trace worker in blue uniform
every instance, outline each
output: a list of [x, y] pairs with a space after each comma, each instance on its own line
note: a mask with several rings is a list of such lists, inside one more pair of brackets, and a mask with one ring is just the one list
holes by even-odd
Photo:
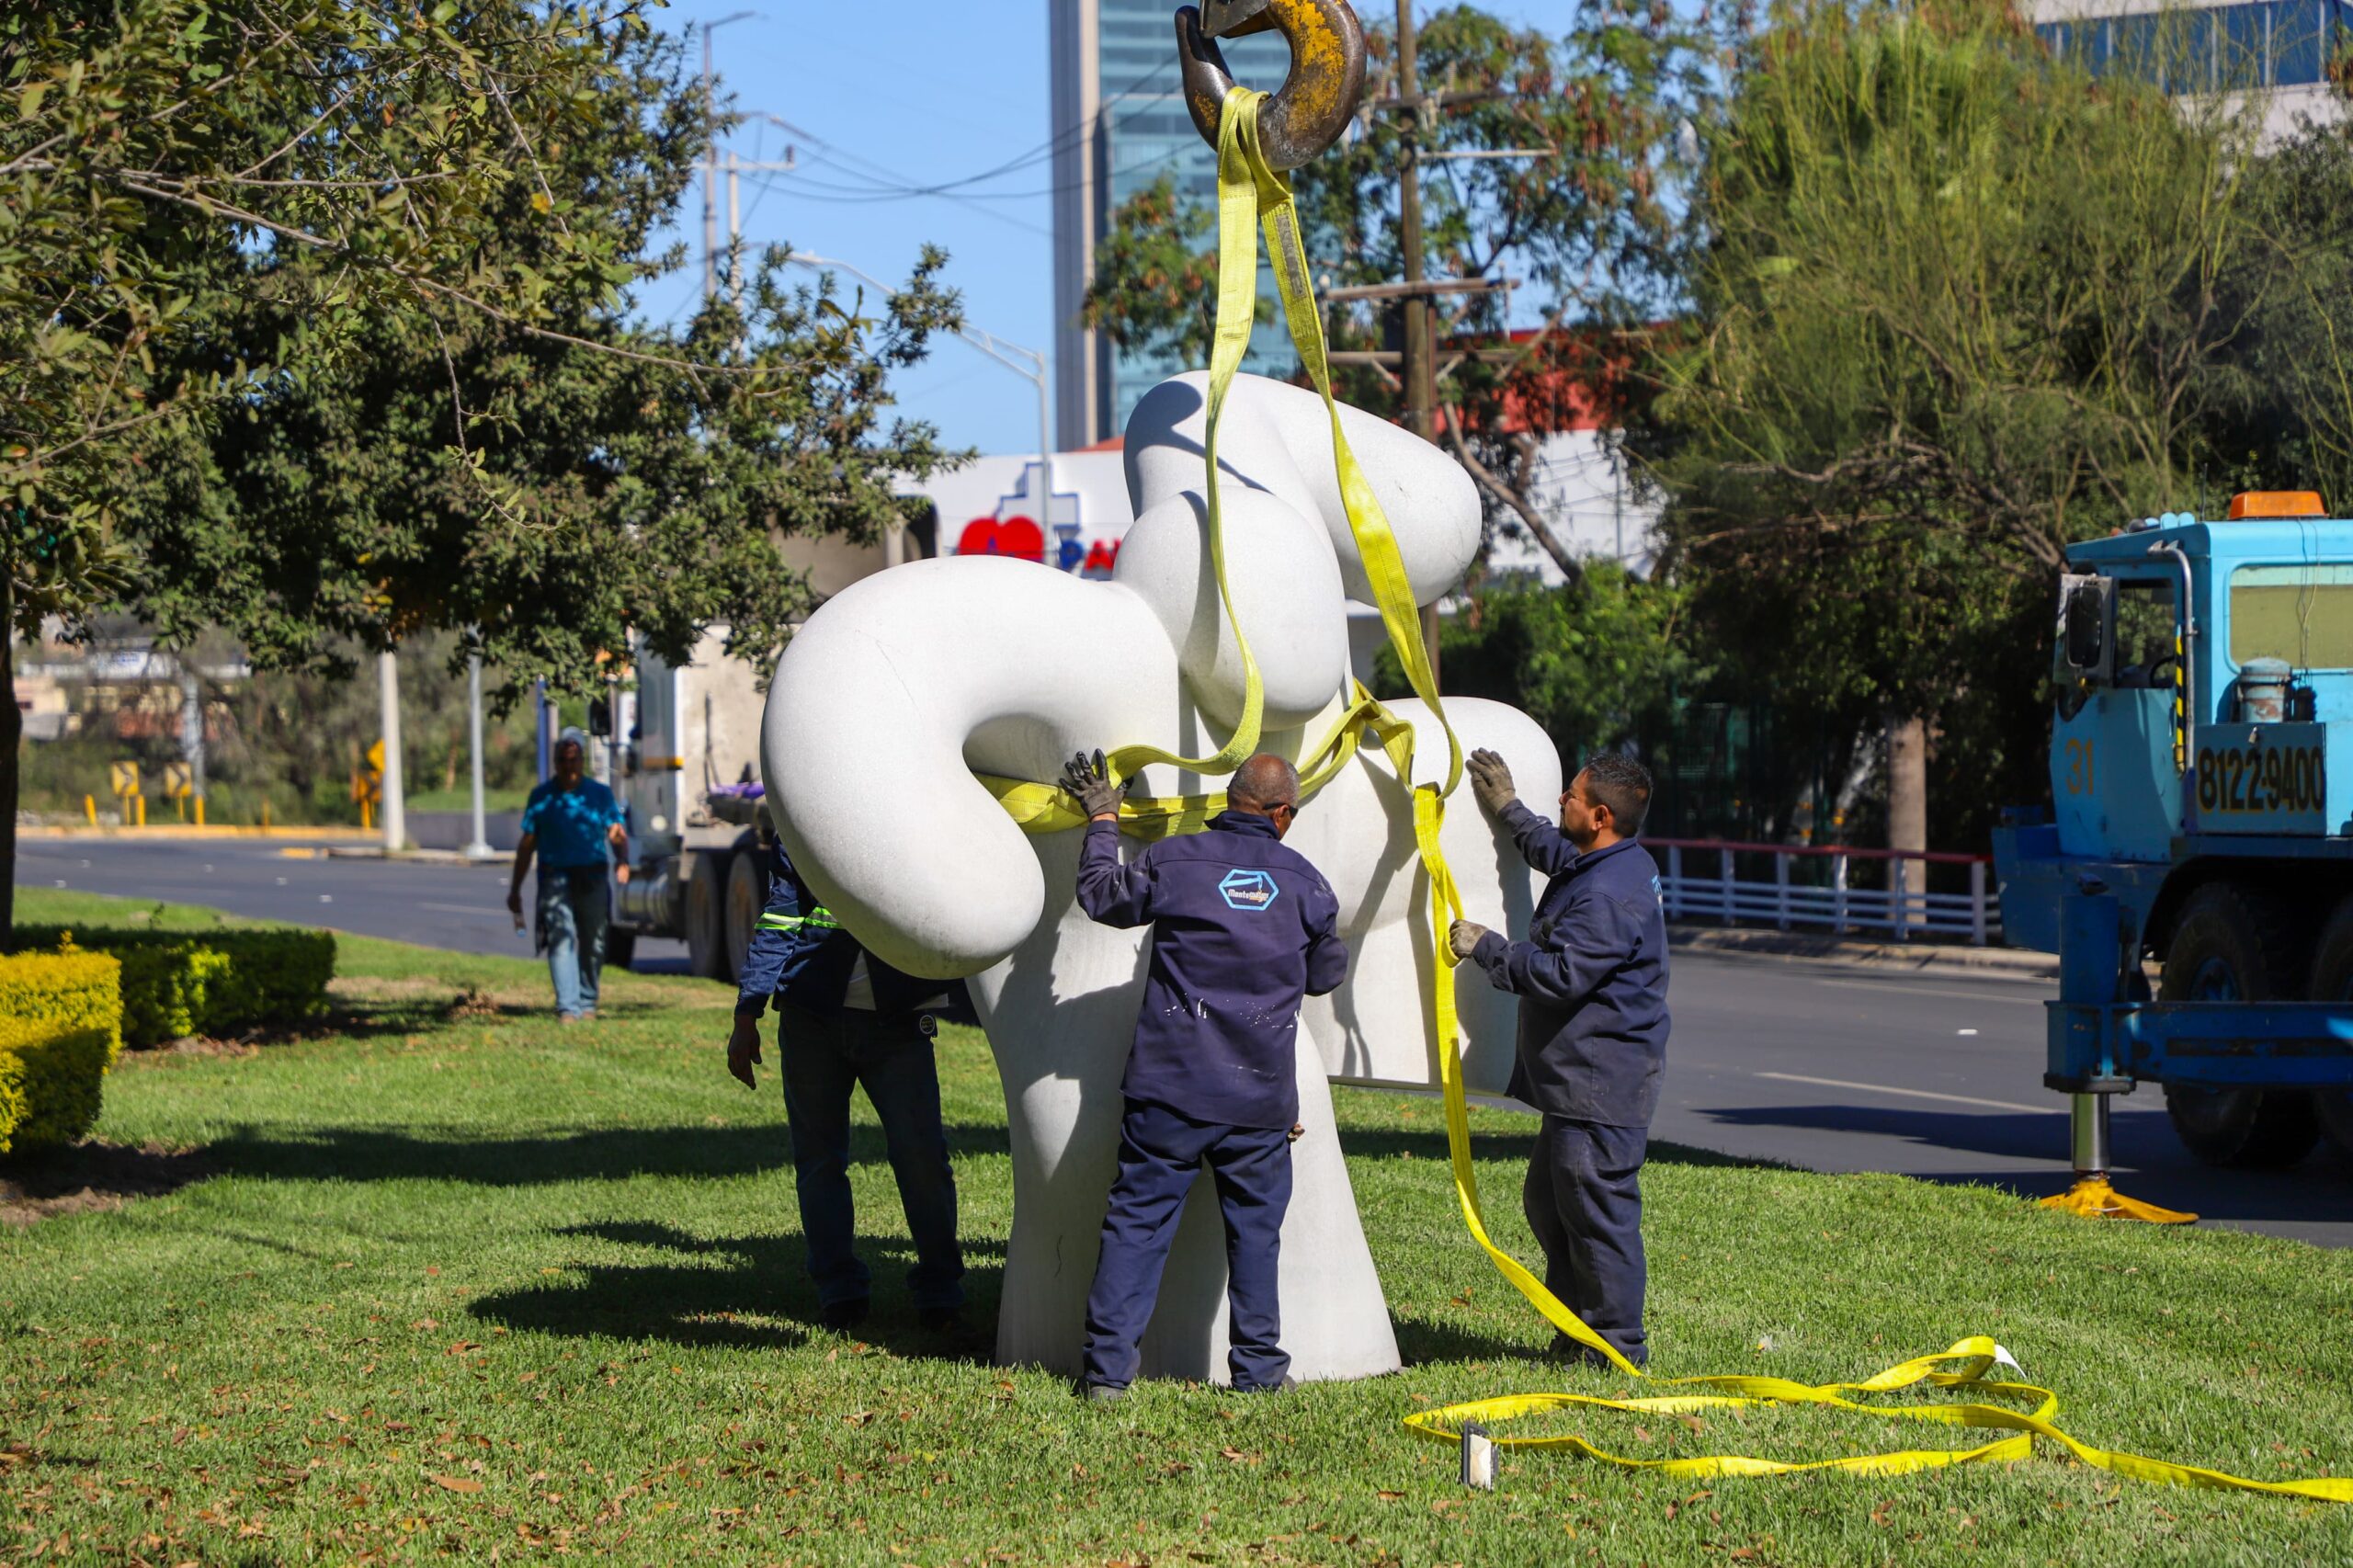
[[[1546, 1257], [1546, 1285], [1552, 1294], [1637, 1367], [1648, 1359], [1642, 1315], [1646, 1282], [1639, 1177], [1659, 1092], [1669, 1030], [1667, 949], [1656, 865], [1637, 841], [1651, 797], [1651, 777], [1634, 759], [1612, 754], [1594, 758], [1562, 794], [1557, 828], [1518, 800], [1508, 767], [1495, 752], [1477, 751], [1468, 765], [1480, 806], [1512, 835], [1529, 864], [1550, 878], [1524, 941], [1463, 920], [1449, 928], [1451, 952], [1483, 969], [1495, 987], [1519, 996], [1516, 1063], [1508, 1092], [1543, 1114], [1523, 1195], [1527, 1217]], [[1565, 1358], [1606, 1365], [1593, 1350], [1557, 1335], [1552, 1351]]]
[[1090, 818], [1077, 871], [1077, 903], [1094, 921], [1120, 928], [1152, 925], [1148, 974], [1124, 1079], [1120, 1148], [1086, 1311], [1081, 1388], [1091, 1402], [1120, 1399], [1139, 1372], [1141, 1338], [1151, 1317], [1184, 1200], [1205, 1163], [1214, 1181], [1227, 1233], [1231, 1381], [1238, 1392], [1271, 1391], [1289, 1385], [1290, 1357], [1280, 1348], [1279, 1234], [1291, 1193], [1290, 1142], [1297, 1137], [1296, 1026], [1303, 997], [1333, 992], [1348, 971], [1336, 895], [1313, 864], [1280, 842], [1299, 810], [1299, 775], [1288, 761], [1264, 754], [1247, 759], [1230, 782], [1227, 805], [1201, 832], [1159, 841], [1125, 866], [1119, 856], [1118, 799], [1100, 754], [1074, 758], [1063, 779]]
[[748, 1087], [757, 1087], [753, 1067], [762, 1062], [759, 1020], [771, 998], [779, 1014], [778, 1044], [807, 1264], [825, 1324], [844, 1330], [864, 1320], [870, 1306], [870, 1276], [857, 1252], [849, 1176], [851, 1091], [862, 1085], [879, 1119], [915, 1250], [907, 1285], [921, 1324], [934, 1332], [952, 1328], [964, 1301], [963, 1266], [957, 1236], [957, 1192], [944, 1131], [932, 1034], [935, 1017], [972, 1016], [964, 986], [907, 976], [866, 951], [810, 891], [779, 842], [770, 844], [768, 896], [744, 963], [728, 1056], [729, 1071]]

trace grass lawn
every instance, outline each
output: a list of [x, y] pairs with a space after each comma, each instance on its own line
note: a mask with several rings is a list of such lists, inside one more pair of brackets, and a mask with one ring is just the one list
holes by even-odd
[[[472, 807], [471, 787], [461, 785], [450, 790], [435, 789], [412, 791], [405, 796], [404, 804], [408, 811], [468, 812]], [[510, 789], [487, 789], [484, 794], [485, 812], [494, 813], [521, 811], [527, 802], [529, 788]]]
[[[1427, 1404], [1547, 1387], [1617, 1392], [1621, 1380], [1533, 1364], [1544, 1326], [1481, 1259], [1455, 1213], [1437, 1103], [1368, 1090], [1339, 1095], [1354, 1183], [1409, 1365], [1399, 1376], [1252, 1400], [1198, 1386], [1142, 1385], [1120, 1407], [1085, 1407], [1057, 1377], [987, 1364], [1011, 1189], [998, 1082], [980, 1037], [950, 1030], [939, 1051], [973, 1274], [971, 1329], [948, 1344], [920, 1334], [899, 1281], [911, 1255], [877, 1130], [864, 1121], [854, 1178], [879, 1300], [858, 1338], [823, 1331], [804, 1280], [773, 1060], [756, 1097], [723, 1074], [729, 992], [686, 979], [618, 976], [599, 1026], [558, 1029], [537, 967], [347, 937], [333, 1030], [251, 1051], [127, 1057], [109, 1084], [102, 1138], [201, 1149], [211, 1176], [171, 1194], [0, 1233], [0, 1562], [596, 1558], [630, 1562], [2267, 1562], [2353, 1559], [2353, 1508], [2121, 1481], [2044, 1449], [2029, 1462], [1898, 1478], [1673, 1482], [1557, 1454], [1508, 1455], [1493, 1494], [1461, 1490], [1452, 1449], [1408, 1436], [1398, 1417]], [[1647, 1176], [1654, 1368], [1665, 1374], [1756, 1370], [1817, 1382], [1860, 1376], [1973, 1331], [1994, 1334], [2063, 1400], [2059, 1423], [2087, 1442], [2268, 1477], [2353, 1472], [2353, 1256], [2264, 1236], [2087, 1223], [1987, 1190], [1756, 1167], [1662, 1146]], [[1584, 1429], [1626, 1454], [1739, 1451], [1788, 1458], [1983, 1440], [1961, 1429], [1769, 1410], [1678, 1422], [1595, 1414]], [[1532, 1256], [1516, 1205], [1529, 1119], [1475, 1111], [1479, 1168], [1499, 1239]], [[27, 890], [21, 917], [92, 920], [102, 901]]]

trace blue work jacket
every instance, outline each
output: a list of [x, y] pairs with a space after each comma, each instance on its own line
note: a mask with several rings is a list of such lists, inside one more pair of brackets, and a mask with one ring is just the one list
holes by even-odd
[[841, 1008], [856, 961], [864, 953], [878, 1017], [926, 1011], [968, 1022], [974, 1017], [963, 981], [949, 983], [909, 976], [871, 955], [834, 918], [798, 874], [781, 844], [774, 843], [769, 853], [768, 897], [743, 964], [736, 1013], [759, 1017], [770, 997], [804, 1011], [827, 1016]]
[[1632, 838], [1582, 856], [1562, 831], [1517, 801], [1500, 815], [1530, 866], [1551, 877], [1523, 942], [1490, 931], [1472, 955], [1496, 988], [1519, 996], [1516, 1060], [1508, 1093], [1547, 1114], [1602, 1126], [1647, 1129], [1656, 1108], [1669, 1030], [1667, 949], [1657, 867]]
[[1197, 1121], [1241, 1127], [1289, 1129], [1299, 1114], [1295, 1059], [1298, 1012], [1304, 995], [1331, 993], [1347, 975], [1347, 950], [1336, 933], [1337, 902], [1327, 882], [1306, 858], [1280, 844], [1275, 824], [1267, 817], [1231, 811], [1211, 818], [1206, 831], [1162, 840], [1122, 866], [1116, 824], [1096, 821], [1087, 829], [1077, 874], [1077, 902], [1091, 918], [1116, 928], [1152, 924], [1149, 971], [1122, 1089], [1127, 1097], [1164, 1107]]

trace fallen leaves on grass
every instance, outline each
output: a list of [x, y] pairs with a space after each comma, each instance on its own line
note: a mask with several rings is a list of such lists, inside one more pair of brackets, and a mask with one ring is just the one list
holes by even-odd
[[466, 1494], [481, 1494], [484, 1489], [484, 1483], [478, 1480], [463, 1477], [435, 1474], [430, 1478], [435, 1484], [450, 1492]]

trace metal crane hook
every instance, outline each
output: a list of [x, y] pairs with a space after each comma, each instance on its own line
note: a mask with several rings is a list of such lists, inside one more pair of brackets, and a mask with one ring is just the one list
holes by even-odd
[[1366, 48], [1361, 24], [1346, 0], [1203, 0], [1208, 15], [1189, 5], [1176, 13], [1185, 100], [1196, 128], [1213, 147], [1217, 143], [1224, 97], [1234, 84], [1215, 40], [1278, 30], [1290, 48], [1291, 64], [1288, 77], [1258, 119], [1260, 144], [1270, 168], [1287, 171], [1308, 163], [1337, 142], [1358, 108], [1366, 71]]

